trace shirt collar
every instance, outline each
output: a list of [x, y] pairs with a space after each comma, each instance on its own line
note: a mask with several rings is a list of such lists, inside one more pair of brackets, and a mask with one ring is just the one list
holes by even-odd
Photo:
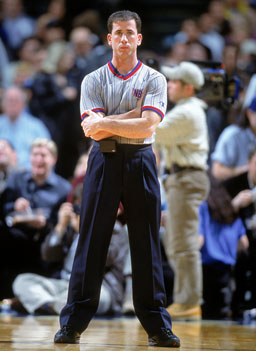
[[123, 75], [120, 73], [118, 71], [113, 65], [111, 61], [108, 62], [108, 66], [111, 72], [116, 76], [121, 79], [126, 80], [135, 74], [141, 67], [142, 65], [142, 63], [139, 59], [137, 65], [133, 68], [134, 69], [127, 74], [128, 75]]
[[[58, 184], [58, 182], [57, 175], [52, 171], [46, 179], [41, 185], [49, 185], [53, 186]], [[28, 180], [26, 181], [34, 182], [34, 180], [32, 176], [32, 173], [29, 171], [28, 171], [25, 177]]]

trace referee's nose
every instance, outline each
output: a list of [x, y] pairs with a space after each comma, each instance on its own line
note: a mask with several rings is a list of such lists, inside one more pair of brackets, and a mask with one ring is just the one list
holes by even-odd
[[128, 41], [127, 37], [125, 33], [123, 33], [121, 37], [121, 41], [123, 42], [127, 42]]

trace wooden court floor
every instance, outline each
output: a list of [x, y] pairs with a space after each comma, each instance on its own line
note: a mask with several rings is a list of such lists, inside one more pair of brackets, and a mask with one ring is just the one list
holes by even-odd
[[[164, 350], [171, 349], [165, 348], [148, 347], [146, 335], [136, 318], [96, 319], [91, 322], [86, 332], [82, 334], [81, 340], [79, 345], [60, 344], [53, 344], [53, 338], [55, 333], [59, 327], [58, 317], [45, 317], [47, 316], [35, 317], [31, 316], [25, 317], [21, 317], [5, 314], [0, 314], [0, 351], [7, 351], [13, 350], [20, 351], [46, 351], [50, 350], [59, 351], [119, 351], [123, 350], [127, 351]], [[173, 330], [181, 339], [180, 351], [213, 351], [217, 350], [228, 351], [247, 351], [256, 350], [256, 324], [246, 325], [239, 325], [232, 322], [203, 321], [201, 322], [189, 322], [185, 323], [179, 322], [174, 322], [173, 326]]]

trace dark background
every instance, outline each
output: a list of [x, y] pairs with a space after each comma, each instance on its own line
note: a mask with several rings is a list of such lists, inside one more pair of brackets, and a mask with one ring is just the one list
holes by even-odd
[[[175, 33], [179, 31], [181, 22], [187, 18], [197, 18], [202, 13], [207, 11], [209, 0], [94, 0], [88, 1], [66, 0], [67, 15], [66, 16], [66, 31], [69, 32], [72, 20], [75, 16], [88, 9], [94, 9], [98, 10], [101, 16], [103, 30], [106, 30], [106, 21], [108, 17], [112, 12], [125, 9], [138, 12], [142, 20], [142, 33], [144, 38], [142, 48], [157, 51], [155, 52], [161, 51], [161, 42], [166, 35]], [[23, 0], [24, 5], [26, 12], [36, 18], [43, 13], [46, 12], [49, 0]]]

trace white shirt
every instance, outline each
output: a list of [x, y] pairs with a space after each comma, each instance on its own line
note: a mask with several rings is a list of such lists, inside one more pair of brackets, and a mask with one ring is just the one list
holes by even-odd
[[186, 167], [193, 166], [205, 170], [208, 168], [207, 163], [209, 146], [208, 137], [208, 132], [206, 120], [206, 115], [204, 110], [207, 106], [205, 102], [195, 97], [191, 97], [189, 98], [179, 100], [175, 107], [169, 111], [168, 111], [163, 120], [158, 126], [156, 130], [156, 144], [160, 145], [163, 149], [163, 153], [165, 165], [166, 168], [170, 168], [175, 163], [182, 167]]

